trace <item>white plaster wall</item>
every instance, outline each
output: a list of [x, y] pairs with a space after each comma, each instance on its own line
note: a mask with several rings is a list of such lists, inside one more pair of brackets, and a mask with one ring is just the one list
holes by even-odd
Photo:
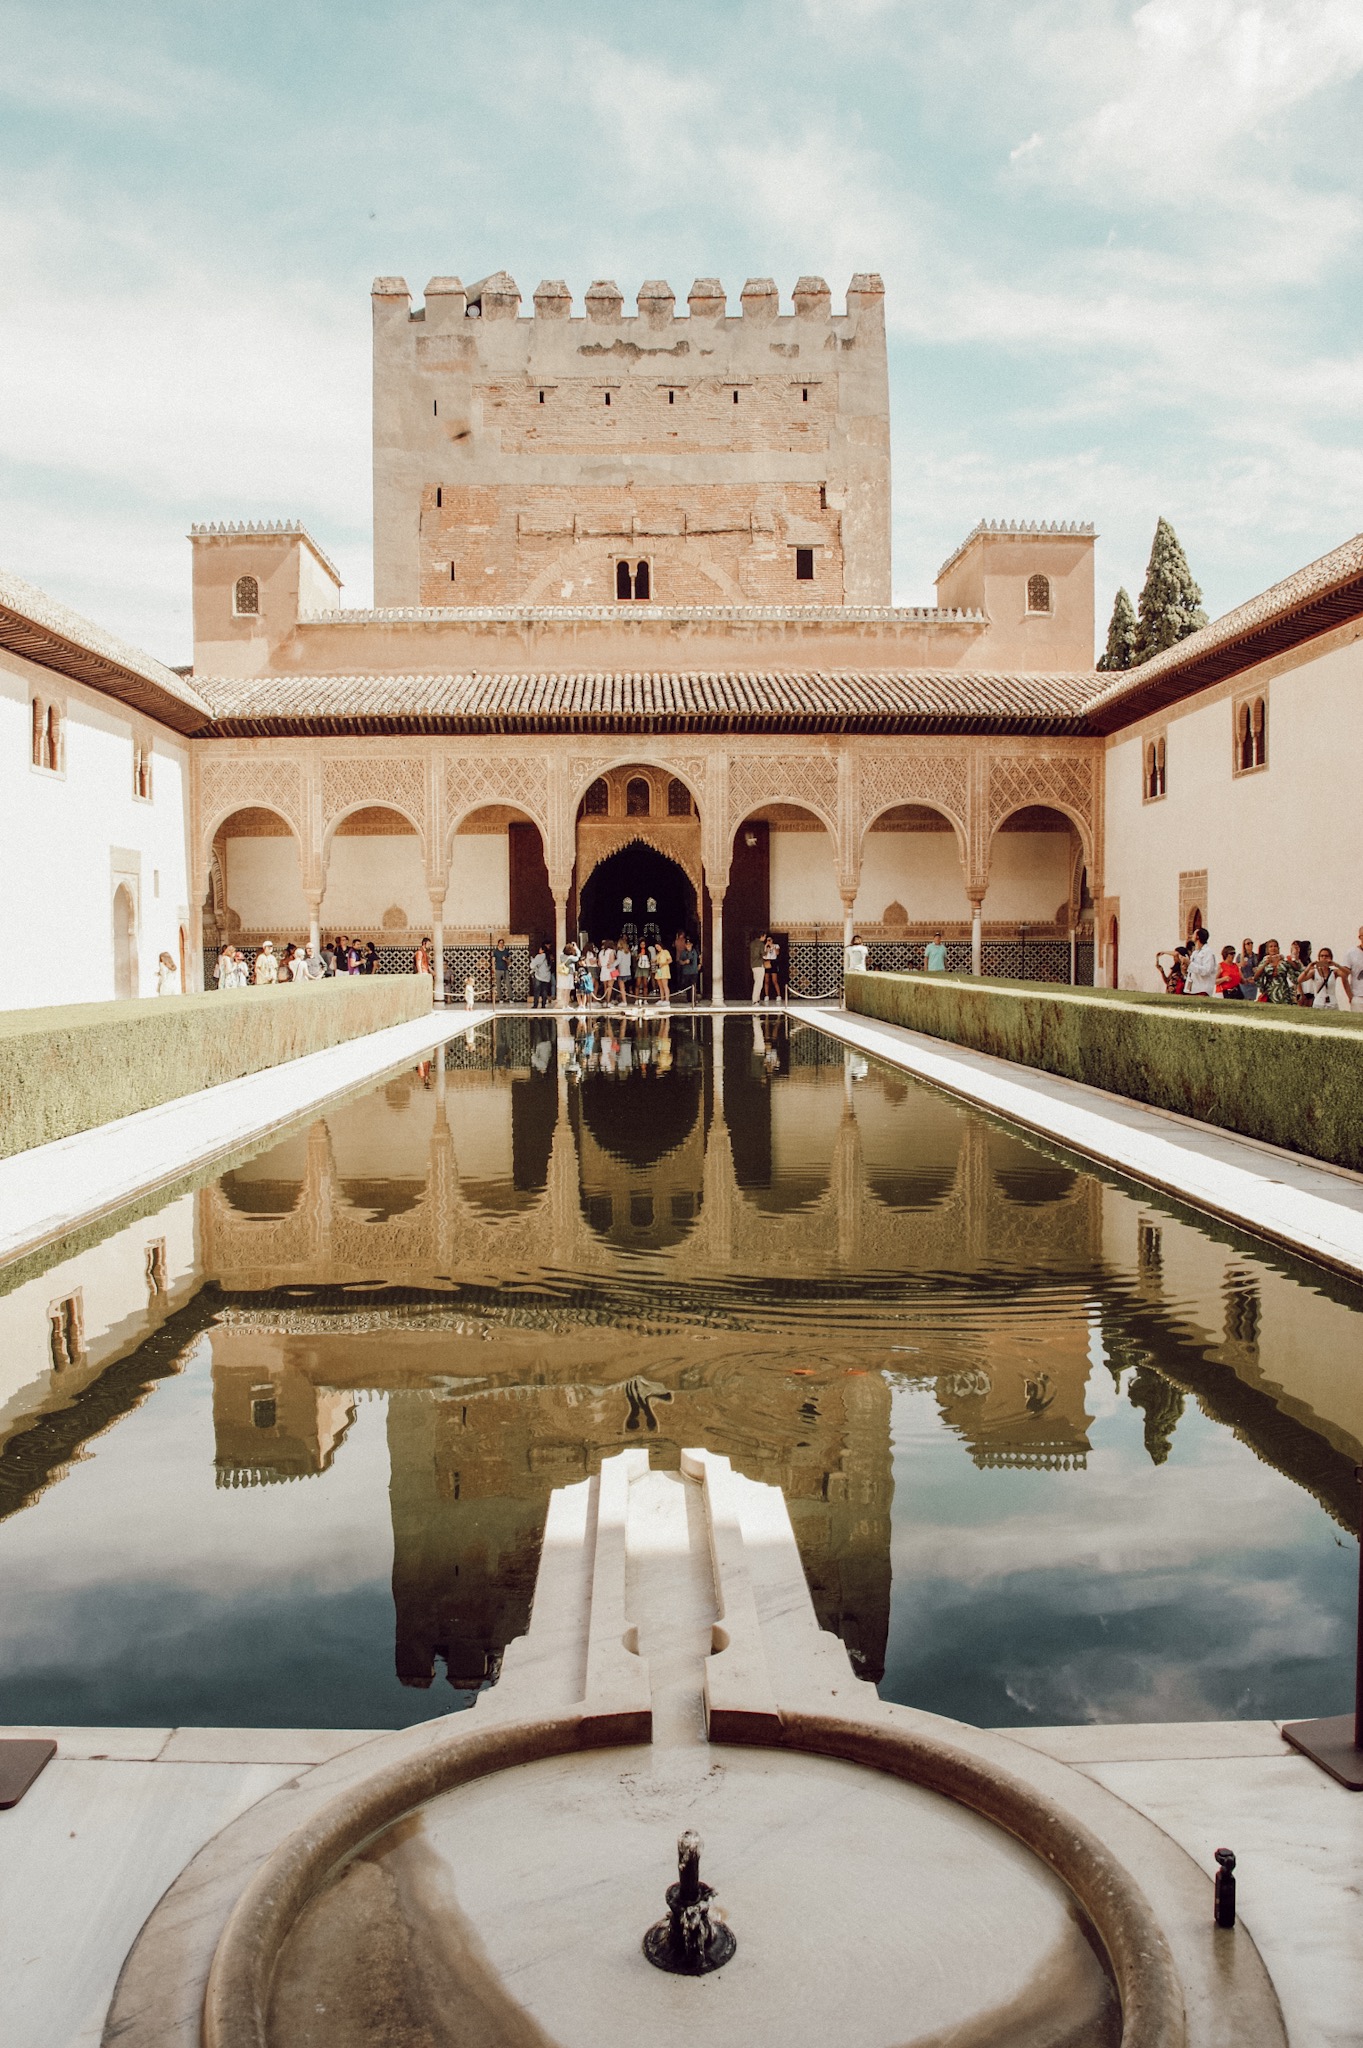
[[1347, 952], [1363, 922], [1363, 808], [1354, 800], [1352, 780], [1363, 744], [1363, 639], [1356, 639], [1274, 674], [1275, 663], [1236, 679], [1235, 696], [1263, 693], [1268, 705], [1269, 766], [1246, 776], [1232, 775], [1233, 702], [1230, 693], [1207, 692], [1167, 720], [1167, 796], [1151, 805], [1141, 802], [1144, 728], [1134, 728], [1107, 750], [1105, 894], [1120, 898], [1119, 975], [1122, 986], [1157, 989], [1154, 954], [1172, 945], [1178, 935], [1179, 873], [1207, 869], [1205, 914], [1214, 945], [1277, 937], [1285, 950], [1295, 936]]
[[[107, 697], [0, 650], [0, 872], [5, 878], [5, 944], [0, 950], [0, 1008], [112, 999], [114, 992], [111, 849], [136, 853], [140, 866], [138, 961], [140, 994], [155, 995], [157, 955], [164, 949], [178, 962], [180, 925], [195, 945], [198, 919], [190, 915], [188, 882], [188, 748], [179, 735], [135, 716]], [[65, 772], [55, 775], [31, 766], [31, 701], [34, 693], [65, 706]], [[150, 734], [153, 744], [152, 800], [140, 801], [131, 794], [134, 732]]]
[[831, 838], [822, 827], [817, 832], [783, 832], [774, 828], [770, 835], [770, 918], [777, 928], [815, 922], [841, 926], [842, 910]]
[[882, 921], [886, 908], [896, 901], [904, 907], [911, 922], [938, 918], [958, 920], [970, 914], [956, 834], [950, 830], [943, 832], [870, 832], [864, 841], [861, 880], [855, 908], [855, 916], [868, 922]]
[[246, 931], [276, 938], [306, 939], [309, 926], [309, 912], [303, 891], [298, 841], [292, 835], [228, 839], [225, 844], [225, 882], [228, 907], [238, 914]]
[[359, 834], [335, 837], [331, 842], [321, 916], [324, 927], [346, 930], [350, 926], [381, 927], [385, 911], [395, 906], [405, 911], [410, 927], [425, 929], [432, 921], [420, 840], [414, 835], [392, 836]]
[[446, 926], [495, 927], [504, 931], [509, 923], [509, 840], [504, 834], [457, 834], [454, 839], [449, 888], [445, 908]]
[[984, 920], [1051, 922], [1069, 897], [1071, 867], [1074, 856], [1074, 841], [1065, 833], [998, 832], [991, 849], [989, 884], [983, 907]]

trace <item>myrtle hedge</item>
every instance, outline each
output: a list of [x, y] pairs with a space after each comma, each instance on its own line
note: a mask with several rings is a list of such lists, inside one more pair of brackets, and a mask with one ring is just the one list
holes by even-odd
[[863, 973], [846, 976], [847, 1009], [1175, 1112], [1354, 1170], [1363, 1170], [1363, 1015], [1201, 998], [1172, 998], [1140, 992], [1079, 989], [941, 975]]
[[0, 1013], [0, 1158], [429, 1013], [433, 1002], [429, 976], [338, 977], [306, 984], [56, 1007]]

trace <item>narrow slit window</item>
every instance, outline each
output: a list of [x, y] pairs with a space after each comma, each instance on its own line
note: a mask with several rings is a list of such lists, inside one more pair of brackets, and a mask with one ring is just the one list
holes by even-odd
[[616, 563], [616, 600], [627, 600], [633, 597], [632, 581], [630, 567], [627, 561], [621, 560]]
[[735, 406], [739, 403], [739, 393], [737, 388], [735, 388], [732, 393], [732, 401]]
[[610, 407], [612, 402], [612, 393], [608, 390], [604, 393], [604, 402], [606, 407]]
[[1258, 698], [1253, 703], [1251, 717], [1251, 736], [1252, 766], [1259, 767], [1266, 765], [1266, 704], [1264, 698]]
[[669, 389], [668, 394], [668, 401], [669, 405], [673, 405], [675, 402], [675, 391]]
[[433, 400], [433, 416], [438, 416], [438, 400]]
[[827, 511], [827, 489], [826, 484], [821, 484], [819, 493], [820, 511]]
[[450, 561], [450, 579], [452, 583], [456, 580], [456, 565], [454, 561]]
[[47, 767], [58, 772], [62, 767], [63, 723], [61, 709], [53, 703], [47, 709]]
[[32, 703], [32, 729], [31, 756], [33, 766], [42, 768], [48, 765], [46, 754], [46, 708], [41, 700], [35, 697]]
[[542, 407], [545, 403], [545, 392], [542, 388], [538, 393], [538, 402]]
[[814, 581], [814, 551], [812, 547], [798, 547], [795, 551], [795, 573], [797, 581]]
[[443, 507], [443, 488], [438, 486], [436, 492], [436, 505], [439, 510]]
[[650, 566], [647, 560], [638, 562], [634, 579], [634, 596], [636, 600], [648, 600], [651, 594], [650, 575]]
[[808, 403], [809, 394], [808, 387], [802, 387], [802, 403]]

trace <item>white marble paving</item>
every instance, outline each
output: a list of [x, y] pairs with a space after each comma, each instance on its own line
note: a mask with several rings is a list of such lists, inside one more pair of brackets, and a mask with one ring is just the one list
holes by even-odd
[[221, 1765], [75, 1759], [58, 1753], [17, 1807], [0, 1815], [0, 2031], [5, 2048], [97, 2048], [108, 2004], [127, 1951], [151, 1909], [191, 1856], [218, 1830], [294, 1774], [290, 1765]]
[[1363, 1796], [1346, 1791], [1304, 1758], [1285, 1751], [1276, 1758], [1234, 1757], [1080, 1765], [1085, 1772], [1156, 1822], [1210, 1873], [1216, 1846], [1229, 1846], [1237, 1856], [1237, 1908], [1274, 1980], [1292, 2048], [1359, 2048], [1363, 2041], [1363, 1927], [1359, 1911], [1363, 1885]]
[[1308, 1160], [1266, 1144], [1090, 1087], [849, 1012], [822, 1010], [813, 1021], [848, 1044], [1190, 1203], [1355, 1278], [1363, 1278], [1363, 1176]]
[[489, 1019], [493, 1012], [484, 1010], [439, 1011], [175, 1100], [0, 1161], [0, 1264], [55, 1240], [71, 1230], [283, 1126], [311, 1110]]

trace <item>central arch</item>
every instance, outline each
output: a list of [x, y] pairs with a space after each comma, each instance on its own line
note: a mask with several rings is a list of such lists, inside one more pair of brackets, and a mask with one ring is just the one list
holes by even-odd
[[694, 940], [699, 936], [698, 907], [695, 886], [680, 863], [639, 836], [597, 861], [580, 887], [577, 926], [597, 942], [618, 939], [632, 923], [640, 936], [654, 936], [649, 927], [656, 925], [658, 933], [670, 949], [678, 932], [684, 931]]

